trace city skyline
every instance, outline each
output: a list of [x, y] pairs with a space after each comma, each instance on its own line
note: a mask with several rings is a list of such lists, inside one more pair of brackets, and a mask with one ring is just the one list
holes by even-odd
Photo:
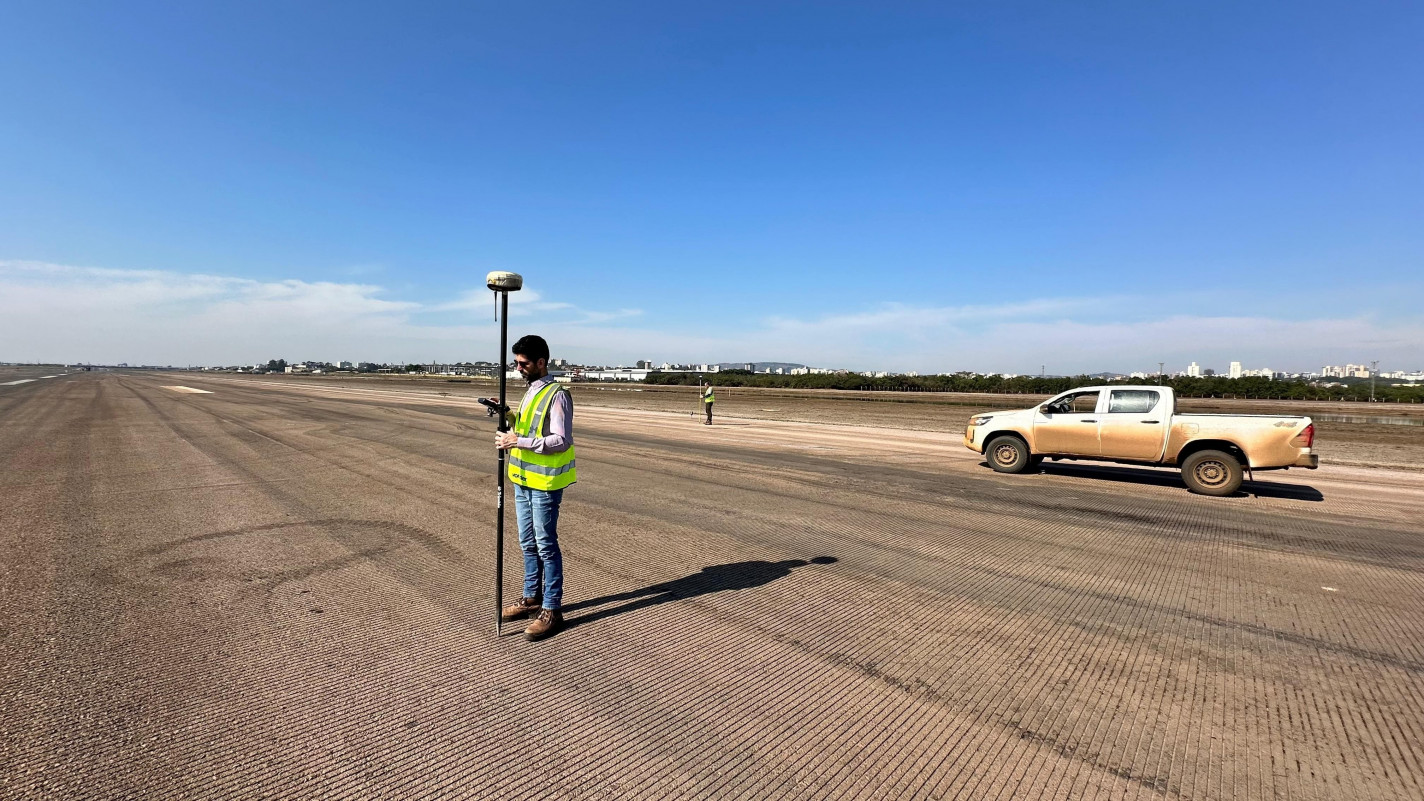
[[[1011, 378], [1029, 374], [1000, 371], [947, 371], [921, 373], [917, 371], [864, 370], [779, 362], [710, 362], [672, 363], [643, 359], [631, 364], [580, 364], [561, 358], [551, 358], [549, 367], [552, 374], [591, 375], [595, 380], [608, 378], [615, 373], [627, 380], [630, 372], [644, 375], [657, 372], [692, 373], [720, 373], [740, 370], [757, 374], [793, 376], [823, 374], [854, 374], [874, 377], [970, 374]], [[497, 363], [484, 360], [449, 362], [375, 362], [338, 359], [332, 361], [271, 359], [265, 362], [234, 364], [191, 364], [185, 365], [133, 363], [98, 364], [79, 362], [54, 362], [65, 366], [205, 370], [251, 372], [380, 372], [413, 371], [444, 375], [493, 374]], [[1181, 370], [1169, 369], [1163, 362], [1160, 373], [1143, 370], [1127, 372], [1110, 370], [1061, 373], [1042, 371], [1037, 375], [1055, 378], [1079, 376], [1151, 380], [1159, 377], [1178, 378], [1266, 378], [1271, 380], [1376, 379], [1424, 382], [1424, 369], [1391, 370], [1363, 364], [1325, 365], [1318, 371], [1292, 372], [1261, 368], [1246, 368], [1239, 362], [1232, 362], [1227, 371], [1221, 373], [1193, 362]], [[512, 379], [521, 376], [505, 362]], [[0, 365], [25, 363], [0, 361]]]

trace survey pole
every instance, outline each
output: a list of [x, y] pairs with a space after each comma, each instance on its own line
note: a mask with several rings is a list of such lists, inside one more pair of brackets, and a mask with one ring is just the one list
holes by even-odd
[[[497, 401], [498, 432], [502, 434], [509, 430], [508, 407], [506, 396], [507, 368], [506, 364], [508, 325], [508, 293], [522, 288], [522, 276], [511, 272], [495, 271], [487, 274], [487, 287], [496, 293], [500, 334], [498, 367], [499, 393]], [[497, 491], [497, 504], [495, 534], [495, 558], [494, 593], [496, 628], [497, 637], [502, 633], [502, 591], [503, 581], [505, 472], [507, 450], [498, 447], [498, 461], [496, 477]]]

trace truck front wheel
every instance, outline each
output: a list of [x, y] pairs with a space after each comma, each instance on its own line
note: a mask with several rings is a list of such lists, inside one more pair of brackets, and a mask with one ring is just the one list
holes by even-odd
[[1031, 460], [1031, 455], [1027, 446], [1023, 441], [1016, 437], [1010, 436], [999, 436], [988, 442], [984, 448], [990, 465], [995, 471], [1003, 473], [1021, 473], [1029, 467]]
[[1229, 453], [1216, 450], [1203, 450], [1192, 454], [1181, 464], [1181, 471], [1184, 482], [1192, 491], [1209, 496], [1225, 496], [1233, 494], [1241, 487], [1243, 479], [1243, 470], [1239, 461]]

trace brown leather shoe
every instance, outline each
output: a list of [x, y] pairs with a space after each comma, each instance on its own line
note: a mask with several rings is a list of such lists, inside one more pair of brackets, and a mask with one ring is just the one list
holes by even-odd
[[553, 635], [563, 628], [563, 617], [558, 610], [541, 609], [536, 620], [525, 629], [526, 638], [531, 641], [536, 641]]
[[538, 598], [522, 597], [518, 603], [505, 606], [501, 613], [501, 620], [508, 621], [523, 619], [537, 612], [541, 607], [541, 602]]

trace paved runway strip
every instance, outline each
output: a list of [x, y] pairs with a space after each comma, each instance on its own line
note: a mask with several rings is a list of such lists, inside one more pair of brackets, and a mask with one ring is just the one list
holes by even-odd
[[[192, 379], [211, 396], [172, 392], [163, 374], [80, 374], [0, 398], [0, 797], [573, 798], [953, 798], [1420, 799], [1424, 767], [1424, 474], [1350, 469], [1260, 475], [1249, 496], [1216, 500], [1189, 495], [1169, 471], [1065, 465], [1024, 477], [992, 474], [951, 435], [745, 420], [705, 427], [683, 415], [581, 407], [575, 415], [581, 481], [567, 492], [563, 518], [571, 629], [542, 644], [492, 636], [493, 421], [467, 398]], [[520, 564], [512, 535], [506, 565]]]

